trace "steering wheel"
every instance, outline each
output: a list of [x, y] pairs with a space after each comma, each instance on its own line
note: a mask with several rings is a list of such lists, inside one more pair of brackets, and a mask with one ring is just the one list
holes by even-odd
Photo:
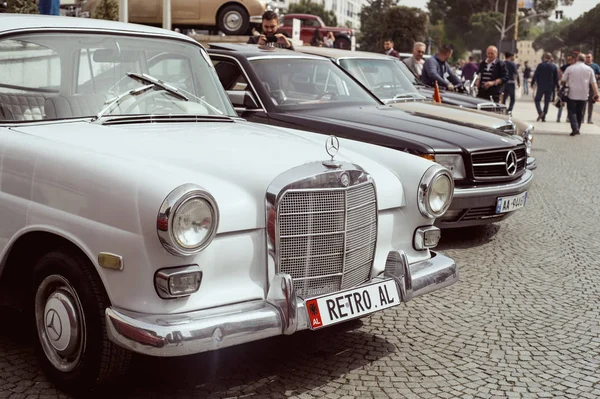
[[[133, 97], [135, 101], [123, 111], [124, 114], [128, 114], [136, 107], [138, 107], [152, 99], [161, 95], [165, 95], [163, 94], [167, 93], [161, 90], [157, 91], [147, 92], [142, 94], [138, 96]], [[174, 106], [184, 113], [187, 113], [187, 110], [176, 102], [172, 102], [168, 105], [172, 106], [170, 107], [172, 110], [173, 106]], [[160, 108], [169, 108], [164, 106]]]
[[331, 96], [331, 100], [333, 100], [337, 95], [336, 93], [328, 91], [325, 91], [319, 95], [315, 98], [315, 100], [319, 100], [324, 97], [324, 96], [329, 95]]

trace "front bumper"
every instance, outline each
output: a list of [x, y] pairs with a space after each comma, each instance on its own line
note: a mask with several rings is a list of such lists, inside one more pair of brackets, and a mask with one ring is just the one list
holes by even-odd
[[262, 15], [253, 15], [249, 17], [249, 20], [251, 24], [259, 24], [259, 26], [262, 22]]
[[[273, 280], [266, 300], [259, 300], [180, 314], [155, 315], [138, 313], [110, 307], [106, 309], [106, 323], [109, 340], [129, 350], [147, 355], [165, 357], [188, 355], [227, 347], [284, 334], [292, 334], [297, 331], [309, 328], [308, 314], [302, 299], [296, 297], [291, 277], [286, 274], [277, 274]], [[385, 273], [372, 279], [369, 283], [390, 279], [395, 280], [403, 302], [448, 286], [458, 281], [458, 268], [451, 258], [431, 251], [432, 257], [428, 260], [409, 264], [403, 251], [394, 251], [389, 254]]]
[[467, 188], [455, 187], [453, 200], [447, 212], [440, 218], [436, 219], [435, 225], [441, 228], [447, 228], [464, 227], [494, 223], [506, 219], [516, 212], [515, 211], [506, 213], [495, 214], [497, 198], [521, 194], [529, 189], [533, 181], [533, 172], [527, 168], [524, 173], [518, 180], [506, 183], [490, 185], [484, 185]]

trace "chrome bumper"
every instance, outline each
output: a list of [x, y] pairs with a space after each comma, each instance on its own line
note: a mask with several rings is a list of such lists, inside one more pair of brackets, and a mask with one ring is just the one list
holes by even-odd
[[529, 156], [527, 158], [527, 163], [526, 168], [530, 170], [533, 170], [537, 168], [537, 162], [535, 157]]
[[[273, 280], [266, 300], [259, 300], [180, 314], [158, 315], [143, 314], [119, 309], [112, 307], [106, 309], [106, 323], [109, 340], [129, 350], [147, 355], [165, 357], [188, 355], [227, 347], [284, 334], [292, 334], [297, 331], [309, 328], [308, 315], [302, 299], [296, 297], [291, 277], [286, 274], [277, 274]], [[389, 253], [394, 256], [394, 261], [386, 265], [386, 272], [370, 281], [370, 283], [391, 278], [395, 280], [404, 302], [458, 282], [458, 268], [451, 258], [431, 251], [432, 258], [408, 265], [405, 254], [401, 251]]]
[[250, 16], [249, 20], [251, 24], [261, 24], [262, 22], [262, 15], [253, 15], [255, 16]]
[[517, 180], [512, 182], [489, 185], [484, 185], [477, 187], [462, 188], [458, 187], [454, 189], [454, 200], [458, 199], [475, 198], [485, 196], [500, 196], [515, 195], [523, 192], [529, 189], [533, 181], [533, 174], [530, 170], [526, 169], [524, 174]]

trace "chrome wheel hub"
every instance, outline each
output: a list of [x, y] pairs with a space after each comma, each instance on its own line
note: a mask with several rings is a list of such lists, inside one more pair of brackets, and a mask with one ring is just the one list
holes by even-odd
[[49, 361], [59, 370], [67, 372], [76, 367], [80, 361], [85, 345], [85, 325], [81, 303], [75, 290], [64, 277], [57, 275], [52, 275], [45, 278], [37, 290], [35, 301], [35, 312], [38, 334], [42, 347]]
[[234, 11], [231, 11], [226, 14], [224, 19], [225, 23], [225, 25], [228, 29], [233, 31], [237, 30], [241, 27], [242, 23], [242, 17], [238, 12]]

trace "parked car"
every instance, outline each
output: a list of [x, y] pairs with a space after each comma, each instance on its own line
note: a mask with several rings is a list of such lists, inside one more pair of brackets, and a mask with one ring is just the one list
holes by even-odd
[[[262, 15], [271, 3], [266, 0], [179, 0], [171, 2], [171, 15], [173, 27], [211, 29], [217, 29], [228, 35], [242, 35], [249, 34], [254, 24], [259, 25], [262, 20]], [[128, 0], [128, 21], [134, 23], [161, 26], [163, 13], [163, 0]], [[102, 0], [87, 0], [83, 7], [83, 12], [92, 12], [101, 4]]]
[[523, 138], [493, 129], [472, 126], [469, 122], [432, 118], [412, 111], [408, 112], [383, 103], [342, 68], [325, 58], [287, 50], [243, 44], [220, 44], [210, 44], [209, 52], [220, 80], [241, 116], [255, 122], [319, 132], [380, 145], [434, 160], [452, 171], [455, 182], [454, 199], [448, 211], [434, 223], [440, 227], [460, 227], [493, 223], [505, 219], [524, 206], [528, 190], [533, 180], [532, 172], [526, 169], [527, 150]]
[[318, 15], [304, 14], [299, 14], [289, 13], [291, 14], [286, 14], [281, 17], [279, 31], [287, 33], [292, 37], [293, 19], [299, 19], [301, 24], [300, 39], [306, 44], [310, 43], [316, 30], [319, 30], [324, 37], [329, 31], [333, 33], [335, 38], [334, 47], [340, 49], [349, 50], [351, 47], [351, 38], [354, 34], [353, 29], [344, 27], [332, 27], [326, 26], [322, 19]]
[[0, 18], [0, 151], [3, 155], [0, 171], [0, 299], [31, 314], [37, 358], [50, 380], [66, 391], [85, 391], [124, 372], [133, 352], [154, 356], [183, 356], [307, 329], [317, 329], [379, 311], [455, 283], [459, 272], [453, 259], [431, 250], [439, 240], [440, 230], [432, 224], [452, 202], [453, 182], [450, 170], [428, 160], [362, 142], [296, 130], [253, 124], [238, 117], [220, 83], [205, 48], [191, 38], [171, 31], [139, 25], [66, 17], [3, 14]]
[[510, 134], [517, 134], [524, 138], [527, 146], [527, 167], [534, 170], [537, 166], [536, 159], [531, 154], [534, 125], [515, 119], [510, 115], [499, 114], [435, 102], [421, 93], [411, 80], [411, 76], [407, 76], [406, 71], [410, 72], [406, 66], [396, 58], [388, 55], [369, 52], [354, 51], [350, 53], [334, 49], [317, 47], [303, 47], [296, 50], [304, 53], [323, 56], [332, 60], [341, 66], [382, 101], [409, 112], [418, 113], [433, 118], [438, 118], [462, 122], [468, 122], [472, 125], [497, 129]]

